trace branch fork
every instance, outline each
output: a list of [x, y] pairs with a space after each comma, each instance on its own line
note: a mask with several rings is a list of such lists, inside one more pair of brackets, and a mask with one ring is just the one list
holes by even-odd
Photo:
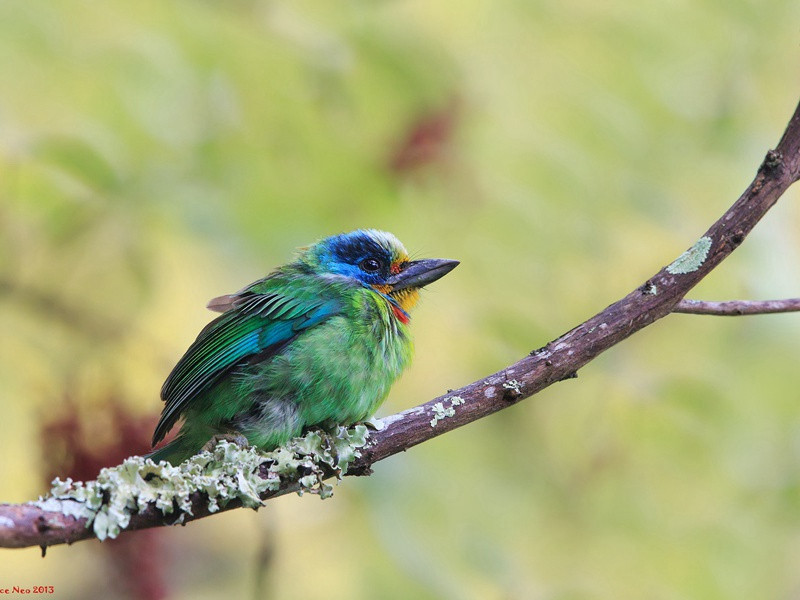
[[[777, 147], [767, 153], [753, 181], [735, 203], [686, 252], [627, 295], [576, 327], [503, 370], [415, 407], [383, 419], [383, 427], [370, 433], [364, 445], [354, 443], [345, 475], [368, 475], [374, 463], [516, 403], [557, 382], [576, 377], [578, 370], [602, 353], [650, 324], [674, 312], [726, 316], [778, 313], [800, 310], [800, 297], [782, 300], [713, 302], [683, 299], [687, 293], [737, 248], [765, 214], [800, 176], [800, 109], [798, 105]], [[96, 528], [87, 527], [93, 520], [87, 515], [43, 503], [0, 504], [0, 547], [46, 546], [72, 542], [97, 536]], [[125, 531], [173, 524], [176, 516], [165, 514], [154, 500], [137, 504], [127, 519]], [[182, 514], [181, 523], [209, 516], [214, 505], [208, 492], [197, 489], [180, 498], [186, 510]], [[266, 489], [257, 488], [260, 501], [291, 491], [300, 491], [305, 470], [289, 469]], [[271, 458], [262, 455], [248, 473], [263, 478], [273, 477], [263, 467]], [[216, 506], [222, 511], [242, 506], [245, 501], [232, 496], [224, 506]], [[324, 469], [323, 476], [332, 476], [336, 472]]]

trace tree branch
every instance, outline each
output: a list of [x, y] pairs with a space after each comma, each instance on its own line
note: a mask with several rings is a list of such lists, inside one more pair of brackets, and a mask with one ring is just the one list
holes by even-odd
[[[435, 437], [512, 405], [559, 381], [574, 377], [578, 370], [606, 350], [662, 317], [687, 307], [681, 301], [684, 295], [741, 244], [756, 224], [800, 175], [800, 108], [799, 104], [777, 147], [768, 152], [753, 181], [735, 203], [705, 233], [690, 249], [634, 290], [593, 317], [515, 363], [496, 373], [416, 407], [384, 419], [384, 427], [370, 435], [368, 443], [351, 464], [347, 474], [367, 475], [374, 463]], [[0, 505], [0, 547], [48, 546], [94, 537], [86, 519], [70, 517], [29, 505]], [[151, 503], [140, 513], [133, 514], [127, 529], [140, 529], [174, 523], [174, 516], [165, 516]], [[210, 515], [206, 495], [200, 491], [191, 494], [191, 514], [184, 514], [181, 523]], [[279, 489], [260, 495], [264, 499], [300, 489], [298, 474], [283, 479]], [[229, 510], [242, 504], [235, 499], [220, 510]]]
[[770, 314], [800, 311], [800, 298], [789, 298], [791, 299], [756, 301], [737, 300], [720, 302], [682, 299], [673, 310], [674, 313], [722, 316], [738, 316], [747, 315]]

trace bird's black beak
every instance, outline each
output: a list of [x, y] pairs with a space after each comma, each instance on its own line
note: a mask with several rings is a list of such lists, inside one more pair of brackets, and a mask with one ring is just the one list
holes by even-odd
[[408, 262], [400, 272], [390, 277], [386, 282], [391, 288], [393, 292], [408, 288], [420, 288], [439, 279], [448, 273], [458, 265], [460, 261], [445, 259], [425, 259]]

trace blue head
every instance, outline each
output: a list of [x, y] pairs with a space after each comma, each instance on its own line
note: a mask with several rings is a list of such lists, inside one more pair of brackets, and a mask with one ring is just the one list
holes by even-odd
[[301, 257], [302, 261], [320, 275], [329, 274], [347, 277], [373, 289], [399, 303], [403, 309], [410, 308], [416, 300], [417, 290], [443, 276], [457, 265], [457, 261], [437, 259], [411, 261], [403, 244], [391, 233], [371, 229], [354, 231], [325, 238], [307, 249]]
[[307, 250], [307, 262], [318, 274], [335, 274], [358, 280], [365, 285], [384, 285], [393, 272], [397, 273], [408, 260], [408, 255], [402, 243], [392, 234], [375, 230], [357, 230], [352, 232], [336, 235], [323, 239]]

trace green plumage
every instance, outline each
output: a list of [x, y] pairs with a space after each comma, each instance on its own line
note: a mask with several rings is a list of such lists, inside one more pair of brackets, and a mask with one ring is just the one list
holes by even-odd
[[390, 234], [372, 230], [360, 231], [324, 239], [302, 253], [297, 260], [235, 294], [213, 300], [209, 307], [225, 312], [202, 331], [166, 380], [161, 393], [166, 404], [154, 435], [154, 443], [162, 439], [179, 418], [185, 419], [179, 435], [171, 443], [151, 454], [153, 459], [178, 463], [199, 451], [215, 434], [242, 433], [250, 444], [269, 450], [302, 433], [305, 427], [355, 423], [371, 416], [386, 396], [392, 384], [411, 361], [412, 350], [406, 310], [416, 298], [416, 289], [452, 270], [457, 262], [436, 260], [410, 262], [402, 245]]

